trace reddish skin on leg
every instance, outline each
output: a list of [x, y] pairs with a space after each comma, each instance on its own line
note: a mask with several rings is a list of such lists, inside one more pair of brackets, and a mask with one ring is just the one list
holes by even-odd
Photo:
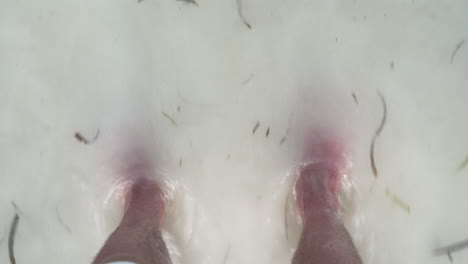
[[306, 160], [311, 162], [301, 169], [295, 187], [297, 198], [297, 206], [303, 225], [303, 231], [296, 251], [292, 261], [293, 264], [362, 264], [362, 261], [356, 249], [350, 236], [338, 215], [339, 207], [338, 195], [340, 190], [340, 185], [343, 163], [340, 148], [335, 144], [326, 143], [312, 146], [306, 155]]
[[143, 177], [134, 180], [130, 189], [128, 199], [123, 219], [115, 231], [110, 236], [103, 246], [93, 262], [93, 264], [104, 264], [117, 261], [125, 261], [134, 262], [138, 264], [171, 264], [169, 254], [160, 232], [160, 225], [165, 209], [162, 191], [158, 183], [154, 180]]

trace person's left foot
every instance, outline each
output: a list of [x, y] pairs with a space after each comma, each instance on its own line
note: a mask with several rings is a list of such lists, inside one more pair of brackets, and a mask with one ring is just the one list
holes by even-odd
[[165, 209], [164, 196], [160, 185], [156, 180], [143, 177], [135, 179], [131, 186], [126, 198], [126, 203], [125, 214], [128, 218], [137, 219], [149, 219], [160, 224], [165, 214]]
[[164, 198], [161, 187], [156, 180], [143, 177], [133, 179], [126, 198], [126, 206], [123, 218], [117, 229], [113, 232], [103, 246], [93, 262], [93, 264], [105, 264], [118, 261], [128, 261], [140, 264], [171, 264], [171, 260], [160, 230], [161, 222], [165, 212]]

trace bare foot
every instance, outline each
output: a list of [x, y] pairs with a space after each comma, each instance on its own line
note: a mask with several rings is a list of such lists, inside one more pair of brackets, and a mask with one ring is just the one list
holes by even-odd
[[304, 165], [300, 168], [298, 178], [295, 187], [297, 209], [302, 221], [302, 225], [303, 229], [300, 240], [292, 261], [293, 264], [314, 264], [318, 263], [337, 264], [361, 264], [362, 262], [350, 236], [340, 218], [338, 213], [339, 209], [339, 201], [338, 197], [340, 190], [341, 180], [345, 166], [345, 162], [341, 145], [333, 141], [326, 141], [320, 138], [316, 138], [312, 143], [308, 142], [304, 157]]
[[304, 155], [304, 164], [299, 170], [299, 174], [295, 186], [297, 209], [302, 221], [306, 220], [307, 216], [318, 211], [327, 211], [336, 213], [339, 208], [339, 204], [338, 197], [340, 190], [342, 174], [345, 167], [345, 162], [342, 148], [339, 143], [329, 140], [320, 142], [321, 138], [316, 140], [308, 142]]
[[147, 219], [161, 224], [165, 213], [164, 195], [160, 186], [156, 180], [145, 177], [140, 177], [142, 178], [135, 179], [128, 192], [126, 200], [127, 200], [125, 211], [125, 215], [130, 219], [139, 220]]
[[117, 228], [109, 237], [93, 262], [93, 264], [106, 264], [111, 262], [124, 261], [128, 261], [140, 264], [170, 264], [171, 262], [168, 251], [161, 235], [160, 228], [165, 209], [163, 195], [161, 188], [156, 180], [143, 177], [133, 179], [133, 182], [128, 193], [127, 203], [123, 219]]
[[303, 222], [307, 220], [308, 216], [313, 213], [317, 213], [319, 211], [337, 212], [339, 207], [338, 197], [341, 181], [340, 183], [341, 176], [339, 170], [331, 165], [327, 162], [321, 162], [309, 164], [300, 169], [299, 176], [295, 186], [297, 209]]

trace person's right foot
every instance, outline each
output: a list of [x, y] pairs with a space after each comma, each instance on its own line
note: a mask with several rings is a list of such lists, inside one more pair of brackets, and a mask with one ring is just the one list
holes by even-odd
[[346, 167], [346, 162], [342, 145], [333, 140], [324, 140], [323, 137], [315, 137], [309, 142], [307, 142], [303, 161], [304, 165], [300, 168], [298, 178], [294, 187], [296, 198], [297, 211], [301, 217], [302, 227], [302, 234], [291, 264], [313, 264], [317, 263], [338, 264], [363, 264], [350, 236], [342, 222], [338, 213], [339, 209], [339, 195], [342, 176]]
[[304, 156], [304, 164], [299, 170], [299, 174], [294, 188], [296, 196], [296, 204], [298, 212], [303, 222], [305, 221], [308, 215], [322, 211], [337, 212], [339, 208], [338, 194], [339, 195], [344, 163], [342, 151], [338, 143], [330, 141], [320, 142], [308, 143]]
[[303, 222], [306, 220], [310, 214], [322, 211], [337, 212], [339, 205], [338, 197], [341, 177], [340, 172], [330, 164], [327, 162], [319, 162], [306, 165], [300, 169], [299, 176], [295, 186], [297, 209]]

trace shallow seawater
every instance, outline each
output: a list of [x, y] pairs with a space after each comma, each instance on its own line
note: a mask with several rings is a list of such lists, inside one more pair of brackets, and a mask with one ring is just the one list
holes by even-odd
[[[17, 205], [20, 217], [14, 247], [17, 263], [90, 263], [104, 241], [120, 220], [123, 200], [118, 184], [122, 171], [140, 156], [131, 151], [138, 145], [146, 150], [154, 165], [154, 175], [166, 183], [169, 201], [163, 230], [175, 264], [291, 263], [299, 228], [290, 199], [304, 127], [311, 126], [338, 136], [345, 145], [348, 168], [342, 194], [343, 219], [365, 263], [448, 263], [448, 256], [433, 256], [433, 249], [466, 239], [468, 235], [466, 193], [468, 169], [456, 170], [468, 153], [466, 116], [468, 92], [468, 47], [461, 42], [468, 38], [468, 4], [463, 1], [305, 1], [279, 0], [241, 1], [241, 13], [250, 28], [240, 19], [236, 1], [197, 0], [197, 5], [173, 0], [41, 1], [0, 1], [0, 261], [8, 262], [8, 233], [15, 211], [12, 202]], [[373, 176], [369, 155], [372, 138], [382, 119], [383, 110], [379, 92], [384, 96], [387, 107], [386, 124], [375, 142], [374, 154], [378, 177]], [[455, 264], [468, 261], [468, 249], [451, 253]], [[75, 132], [89, 140], [89, 145], [77, 140]]]

